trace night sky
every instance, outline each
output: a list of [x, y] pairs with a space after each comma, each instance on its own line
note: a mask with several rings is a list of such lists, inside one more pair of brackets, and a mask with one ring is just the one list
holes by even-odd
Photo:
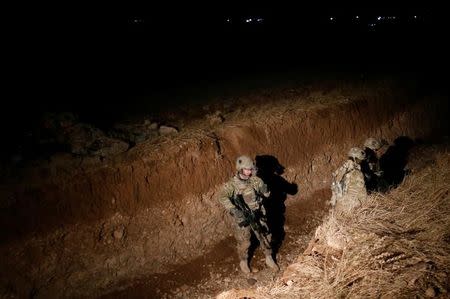
[[[9, 122], [28, 117], [36, 111], [55, 110], [107, 111], [113, 102], [126, 102], [134, 97], [172, 90], [184, 86], [208, 86], [208, 80], [228, 80], [242, 74], [249, 76], [262, 73], [317, 69], [340, 69], [362, 72], [377, 69], [401, 71], [443, 73], [448, 59], [448, 47], [445, 43], [448, 17], [442, 7], [429, 2], [414, 7], [377, 4], [363, 7], [349, 3], [338, 6], [329, 2], [308, 2], [260, 4], [255, 2], [246, 4], [223, 1], [207, 4], [166, 3], [162, 5], [148, 2], [128, 2], [122, 5], [106, 4], [39, 4], [11, 15], [10, 27], [11, 47], [8, 82], [13, 91], [7, 102], [11, 105], [2, 121]], [[374, 29], [367, 26], [378, 16], [397, 16], [396, 24], [381, 23]], [[247, 18], [262, 18], [260, 23], [244, 23]], [[361, 16], [358, 24], [353, 19], [355, 15]]]

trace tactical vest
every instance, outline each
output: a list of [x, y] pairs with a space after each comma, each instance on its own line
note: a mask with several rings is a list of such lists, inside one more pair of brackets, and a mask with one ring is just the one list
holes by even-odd
[[234, 197], [237, 196], [242, 195], [243, 199], [250, 209], [254, 210], [259, 209], [260, 205], [258, 199], [258, 194], [254, 187], [252, 177], [247, 180], [243, 180], [235, 176], [233, 179], [234, 193]]

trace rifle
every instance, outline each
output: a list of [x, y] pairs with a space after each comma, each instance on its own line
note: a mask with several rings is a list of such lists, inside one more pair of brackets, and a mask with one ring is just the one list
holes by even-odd
[[259, 220], [261, 218], [254, 211], [250, 209], [243, 199], [242, 195], [237, 195], [234, 199], [234, 204], [239, 210], [243, 212], [245, 220], [245, 222], [249, 224], [252, 230], [265, 248], [271, 248], [270, 243], [267, 237], [269, 233], [266, 227], [262, 226]]

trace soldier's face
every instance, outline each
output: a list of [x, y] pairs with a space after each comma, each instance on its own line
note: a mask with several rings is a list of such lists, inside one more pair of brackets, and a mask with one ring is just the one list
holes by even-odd
[[244, 168], [243, 170], [242, 168], [242, 174], [245, 176], [251, 176], [252, 173], [252, 169], [248, 169]]
[[380, 156], [383, 152], [382, 148], [380, 148], [374, 151], [376, 156], [378, 156], [376, 157]]

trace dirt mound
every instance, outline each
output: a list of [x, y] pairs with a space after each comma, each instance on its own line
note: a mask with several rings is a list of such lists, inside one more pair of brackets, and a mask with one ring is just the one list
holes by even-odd
[[449, 289], [450, 247], [448, 242], [450, 231], [448, 226], [450, 207], [450, 155], [448, 148], [435, 156], [436, 161], [421, 169], [414, 164], [414, 170], [397, 189], [393, 190], [386, 195], [374, 194], [350, 215], [330, 213], [318, 229], [308, 248], [293, 264], [288, 267], [281, 278], [270, 286], [249, 291], [233, 290], [220, 294], [217, 298], [239, 298], [243, 297], [268, 298], [333, 298], [337, 297], [366, 298], [447, 297]]
[[[120, 281], [139, 277], [145, 274], [170, 271], [173, 265], [186, 263], [203, 254], [230, 234], [226, 215], [215, 199], [216, 190], [233, 172], [234, 158], [240, 154], [274, 156], [285, 166], [284, 179], [299, 186], [297, 201], [309, 197], [316, 191], [329, 188], [330, 174], [343, 159], [349, 147], [362, 143], [367, 136], [382, 137], [390, 141], [401, 135], [407, 135], [414, 139], [446, 134], [446, 98], [419, 98], [403, 90], [387, 86], [341, 87], [333, 90], [283, 94], [275, 101], [277, 94], [258, 95], [254, 102], [259, 104], [225, 114], [223, 122], [211, 124], [209, 118], [186, 127], [176, 135], [160, 137], [150, 142], [141, 143], [127, 152], [109, 159], [61, 157], [52, 157], [50, 161], [25, 170], [15, 180], [10, 179], [1, 186], [2, 209], [0, 213], [1, 234], [0, 267], [11, 269], [10, 275], [1, 279], [2, 290], [21, 296], [58, 297], [72, 297], [103, 294], [112, 290]], [[286, 206], [290, 205], [293, 199], [287, 199]]]

